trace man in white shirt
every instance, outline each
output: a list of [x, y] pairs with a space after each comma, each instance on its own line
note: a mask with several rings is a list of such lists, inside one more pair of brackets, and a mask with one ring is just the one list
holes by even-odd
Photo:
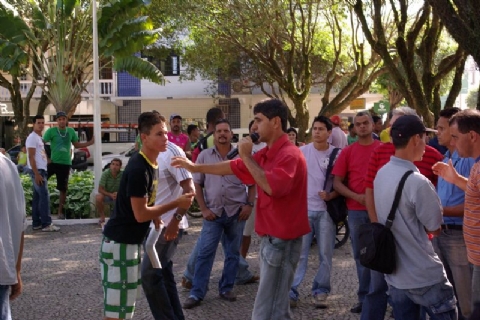
[[52, 224], [50, 205], [47, 182], [48, 177], [47, 168], [47, 156], [44, 147], [44, 143], [42, 139], [42, 134], [45, 122], [43, 115], [36, 115], [33, 120], [33, 132], [27, 137], [26, 144], [28, 157], [27, 158], [27, 167], [33, 183], [32, 217], [32, 230], [40, 230], [47, 232], [54, 232], [60, 230], [60, 228]]
[[0, 282], [0, 320], [11, 320], [10, 301], [18, 297], [22, 290], [22, 284], [20, 272], [21, 268], [21, 261], [23, 249], [23, 243], [26, 217], [24, 193], [16, 166], [6, 157], [0, 153], [0, 170], [1, 174], [0, 185]]
[[[312, 126], [312, 142], [307, 145], [300, 147], [307, 163], [307, 193], [308, 215], [311, 232], [303, 236], [301, 253], [290, 292], [290, 307], [296, 307], [299, 296], [298, 287], [301, 283], [306, 273], [309, 253], [312, 241], [314, 236], [316, 237], [319, 257], [319, 267], [316, 275], [313, 280], [312, 289], [313, 305], [317, 308], [328, 308], [327, 297], [331, 290], [330, 276], [331, 274], [333, 253], [335, 242], [336, 227], [327, 210], [326, 201], [330, 200], [338, 196], [337, 192], [332, 190], [333, 180], [333, 175], [326, 177], [330, 157], [336, 148], [328, 143], [327, 141], [332, 131], [332, 125], [328, 118], [321, 116], [314, 118]], [[324, 191], [325, 179], [328, 179], [325, 190]], [[337, 150], [337, 158], [339, 153]]]
[[[152, 314], [156, 320], [171, 319], [184, 319], [181, 303], [179, 299], [173, 272], [173, 264], [172, 259], [175, 253], [176, 248], [182, 237], [184, 229], [188, 228], [188, 222], [185, 215], [186, 209], [177, 208], [162, 215], [161, 218], [165, 226], [155, 246], [162, 268], [160, 269], [153, 268], [152, 263], [147, 253], [145, 253], [142, 263], [142, 286], [150, 306]], [[183, 193], [194, 193], [195, 191], [191, 173], [182, 168], [172, 168], [171, 163], [172, 157], [181, 156], [185, 157], [184, 151], [172, 142], [168, 141], [166, 151], [160, 153], [157, 159], [159, 171], [157, 191], [155, 204], [167, 203], [178, 198]]]

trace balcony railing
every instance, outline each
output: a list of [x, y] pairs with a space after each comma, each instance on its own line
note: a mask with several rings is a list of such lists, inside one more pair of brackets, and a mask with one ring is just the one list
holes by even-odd
[[[116, 96], [116, 87], [114, 79], [103, 79], [99, 81], [99, 88], [100, 92], [99, 95], [101, 98], [112, 97]], [[25, 98], [30, 89], [32, 85], [32, 81], [26, 80], [27, 81], [22, 80], [20, 83], [20, 89], [22, 97]], [[94, 85], [92, 80], [86, 88], [86, 92], [82, 92], [82, 97], [89, 99], [93, 98], [93, 93]], [[0, 101], [10, 101], [10, 93], [6, 88], [0, 87]], [[36, 87], [33, 98], [40, 98], [42, 90], [40, 87]]]

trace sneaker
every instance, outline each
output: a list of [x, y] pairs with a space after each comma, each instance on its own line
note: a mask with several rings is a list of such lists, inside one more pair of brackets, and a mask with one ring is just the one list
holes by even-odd
[[322, 293], [314, 295], [313, 299], [313, 303], [316, 309], [317, 308], [324, 309], [328, 307], [327, 300], [328, 295], [325, 293]]
[[60, 230], [60, 228], [52, 224], [48, 226], [43, 228], [42, 229], [43, 232], [55, 232]]
[[359, 302], [355, 304], [350, 310], [350, 312], [359, 314], [360, 313], [362, 312], [362, 302]]
[[38, 226], [32, 226], [32, 229], [35, 230], [41, 230], [42, 228], [42, 226], [40, 225]]
[[298, 300], [290, 299], [290, 308], [297, 308]]
[[186, 309], [191, 309], [195, 307], [200, 305], [201, 301], [196, 299], [192, 297], [188, 297], [183, 304], [183, 308]]
[[182, 277], [182, 282], [181, 284], [183, 288], [187, 289], [191, 289], [192, 287], [192, 282], [187, 279], [186, 277]]

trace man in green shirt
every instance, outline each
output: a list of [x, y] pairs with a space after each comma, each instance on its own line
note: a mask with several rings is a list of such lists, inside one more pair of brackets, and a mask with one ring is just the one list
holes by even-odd
[[68, 187], [68, 180], [72, 163], [72, 156], [71, 152], [72, 145], [76, 148], [82, 148], [90, 146], [94, 143], [94, 137], [89, 141], [82, 143], [80, 142], [76, 133], [73, 128], [67, 127], [67, 116], [64, 111], [57, 112], [56, 119], [58, 126], [49, 128], [44, 134], [43, 139], [45, 143], [50, 143], [50, 148], [51, 152], [47, 169], [49, 179], [52, 175], [56, 175], [57, 181], [57, 188], [60, 192], [58, 212], [58, 219], [64, 219], [63, 208], [66, 198], [66, 194]]
[[120, 184], [121, 179], [123, 172], [121, 169], [122, 165], [122, 161], [118, 158], [114, 158], [111, 162], [109, 168], [105, 170], [102, 174], [99, 185], [98, 192], [96, 196], [96, 207], [98, 212], [100, 216], [99, 223], [102, 224], [105, 222], [104, 204], [105, 203], [113, 204], [116, 200], [117, 194]]

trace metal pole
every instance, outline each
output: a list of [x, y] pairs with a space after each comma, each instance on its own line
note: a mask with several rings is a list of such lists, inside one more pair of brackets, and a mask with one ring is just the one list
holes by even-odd
[[99, 72], [98, 49], [98, 38], [97, 15], [97, 4], [96, 0], [92, 0], [93, 33], [93, 101], [94, 117], [93, 115], [94, 123], [94, 135], [95, 139], [94, 150], [94, 194], [97, 194], [102, 171], [102, 163], [101, 158], [102, 154], [101, 147], [101, 113], [99, 95]]

